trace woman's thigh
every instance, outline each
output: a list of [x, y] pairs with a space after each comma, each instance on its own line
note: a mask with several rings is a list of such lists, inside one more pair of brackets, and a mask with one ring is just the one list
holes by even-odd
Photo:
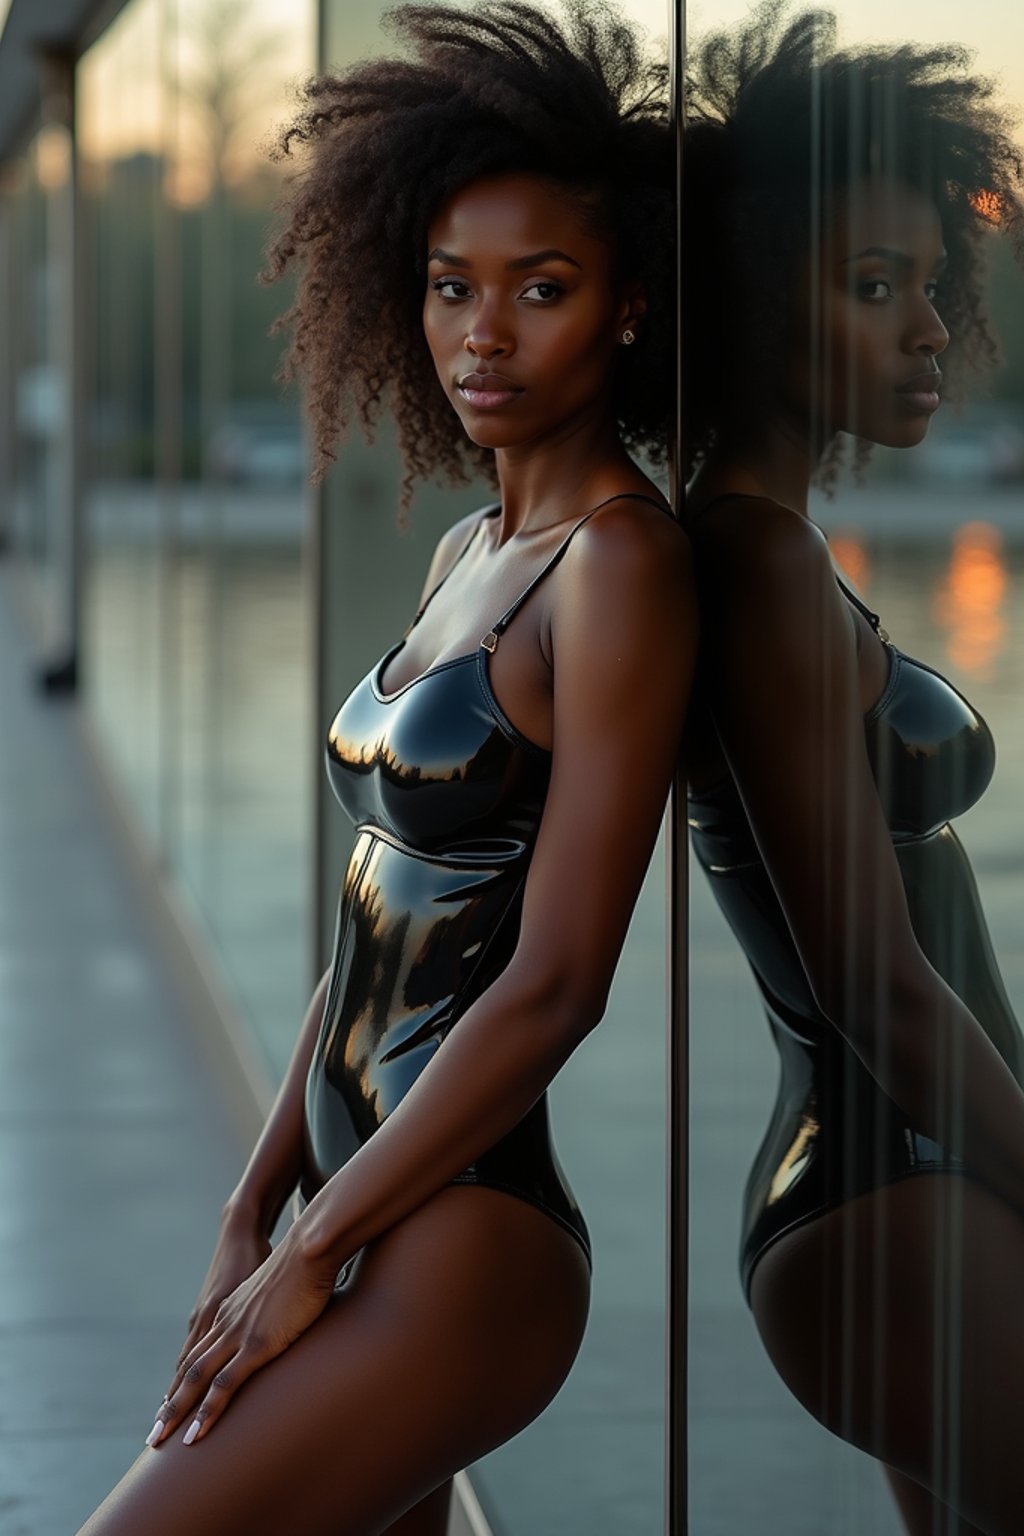
[[1024, 1218], [975, 1179], [958, 1174], [926, 1173], [858, 1197], [782, 1237], [757, 1263], [750, 1296], [758, 1329], [775, 1366], [796, 1396], [824, 1425], [918, 1483], [988, 1536], [1024, 1530], [1024, 1472], [1017, 1452], [1024, 1415]]
[[[88, 1536], [260, 1536], [378, 1536], [399, 1520], [465, 1465], [507, 1440], [536, 1416], [557, 1392], [573, 1362], [583, 1334], [589, 1299], [589, 1272], [579, 1245], [551, 1219], [515, 1197], [486, 1188], [448, 1187], [360, 1254], [343, 1289], [336, 1292], [324, 1312], [288, 1349], [246, 1380], [211, 1433], [187, 1448], [182, 1443], [184, 1425], [140, 1456], [79, 1534]], [[431, 1533], [429, 1503], [411, 1521]]]

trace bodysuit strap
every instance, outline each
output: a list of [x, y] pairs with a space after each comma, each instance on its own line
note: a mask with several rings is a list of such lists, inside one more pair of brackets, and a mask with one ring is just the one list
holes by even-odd
[[598, 504], [578, 520], [548, 560], [491, 629], [480, 641], [480, 646], [491, 653], [496, 649], [499, 638], [527, 598], [562, 557], [579, 528], [599, 510], [613, 501], [621, 499], [639, 499], [649, 502], [674, 519], [674, 512], [663, 503], [641, 493], [619, 493]]
[[880, 625], [880, 616], [869, 609], [866, 605], [841, 579], [838, 574], [834, 572], [835, 578], [841, 589], [860, 611], [867, 618], [878, 635], [884, 640], [888, 640], [888, 634]]

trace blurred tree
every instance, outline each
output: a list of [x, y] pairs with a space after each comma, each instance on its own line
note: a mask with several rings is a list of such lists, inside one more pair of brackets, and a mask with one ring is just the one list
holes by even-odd
[[217, 191], [243, 182], [259, 165], [252, 138], [241, 131], [259, 116], [265, 133], [267, 101], [278, 95], [281, 83], [281, 59], [289, 54], [289, 39], [282, 31], [254, 26], [252, 0], [197, 0], [181, 14], [177, 72], [170, 82], [183, 104], [193, 106], [202, 135], [189, 135], [197, 151], [203, 154], [203, 167], [215, 197]]

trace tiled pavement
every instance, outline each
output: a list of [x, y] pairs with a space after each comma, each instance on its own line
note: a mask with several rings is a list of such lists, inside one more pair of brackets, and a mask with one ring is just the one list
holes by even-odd
[[161, 948], [115, 837], [76, 722], [77, 704], [41, 696], [33, 685], [34, 656], [10, 569], [0, 564], [0, 1333], [0, 1528], [5, 1536], [70, 1536], [139, 1453], [173, 1369], [188, 1309], [208, 1263], [221, 1205], [243, 1162], [242, 1138], [204, 1061], [187, 997]]

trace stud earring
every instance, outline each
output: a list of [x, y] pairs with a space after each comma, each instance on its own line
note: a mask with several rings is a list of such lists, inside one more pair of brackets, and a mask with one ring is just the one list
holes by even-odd
[[635, 339], [635, 333], [631, 330], [627, 329], [622, 334], [621, 340], [622, 344], [627, 345], [632, 344]]

